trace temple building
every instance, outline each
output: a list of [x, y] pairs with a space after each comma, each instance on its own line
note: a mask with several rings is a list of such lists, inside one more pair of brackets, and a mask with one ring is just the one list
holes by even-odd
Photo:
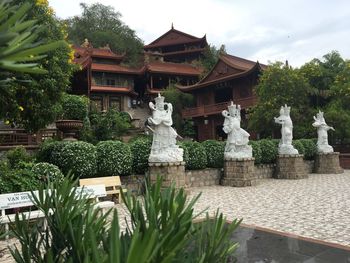
[[194, 123], [197, 133], [197, 140], [201, 141], [209, 139], [224, 139], [226, 136], [222, 129], [224, 119], [220, 113], [226, 109], [231, 100], [236, 104], [240, 104], [242, 108], [242, 124], [246, 123], [248, 116], [247, 109], [255, 105], [257, 100], [253, 90], [257, 83], [261, 72], [267, 67], [262, 64], [227, 54], [221, 54], [218, 61], [211, 71], [202, 79], [197, 83], [193, 85], [183, 86], [177, 86], [181, 91], [190, 93], [195, 97], [196, 106], [192, 108], [184, 109], [182, 113], [183, 118], [192, 119]]
[[138, 68], [133, 68], [123, 65], [124, 54], [115, 54], [108, 46], [100, 48], [94, 48], [87, 40], [80, 46], [74, 46], [75, 52], [75, 57], [74, 62], [80, 65], [81, 70], [75, 73], [72, 82], [72, 93], [84, 95], [88, 96], [97, 109], [101, 111], [106, 111], [111, 108], [129, 113], [131, 119], [136, 120], [136, 126], [142, 127], [149, 113], [148, 106], [148, 102], [152, 100], [154, 96], [172, 84], [187, 85], [192, 85], [198, 82], [203, 70], [196, 62], [203, 56], [205, 49], [208, 45], [206, 41], [206, 37], [198, 38], [177, 30], [172, 26], [170, 30], [148, 45], [144, 47], [144, 64]]

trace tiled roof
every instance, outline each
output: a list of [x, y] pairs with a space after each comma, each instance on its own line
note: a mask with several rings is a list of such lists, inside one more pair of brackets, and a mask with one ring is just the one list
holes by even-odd
[[124, 55], [120, 55], [115, 53], [109, 49], [107, 48], [88, 48], [77, 46], [73, 46], [75, 52], [81, 56], [85, 56], [86, 55], [91, 54], [92, 57], [107, 58], [122, 60], [124, 57]]
[[149, 44], [144, 46], [145, 49], [164, 46], [170, 45], [181, 44], [189, 43], [193, 43], [201, 41], [205, 41], [206, 43], [206, 36], [199, 38], [194, 36], [172, 28], [170, 30], [165, 33]]
[[[244, 70], [248, 70], [255, 66], [257, 62], [249, 60], [235, 56], [227, 54], [221, 54], [220, 57], [222, 60], [231, 66], [235, 68], [238, 68]], [[263, 64], [260, 64], [261, 68], [265, 69], [267, 66]]]
[[163, 73], [177, 75], [189, 75], [196, 76], [200, 75], [202, 71], [200, 69], [188, 64], [173, 63], [167, 62], [163, 62], [153, 61], [155, 62], [150, 62], [146, 65], [147, 71], [151, 72], [152, 73]]
[[106, 86], [92, 85], [91, 87], [91, 91], [94, 92], [105, 92], [120, 93], [127, 94], [136, 95], [138, 94], [129, 87], [116, 87]]
[[199, 82], [193, 85], [187, 86], [179, 86], [177, 85], [178, 88], [183, 91], [189, 91], [204, 87], [221, 82], [239, 78], [244, 77], [250, 74], [255, 71], [260, 69], [260, 65], [258, 62], [248, 70], [222, 77], [212, 80], [209, 81]]
[[134, 69], [126, 67], [120, 65], [102, 64], [96, 63], [92, 63], [92, 68], [91, 66], [92, 71], [98, 71], [109, 72], [120, 73], [137, 75], [142, 73], [143, 72], [142, 69]]

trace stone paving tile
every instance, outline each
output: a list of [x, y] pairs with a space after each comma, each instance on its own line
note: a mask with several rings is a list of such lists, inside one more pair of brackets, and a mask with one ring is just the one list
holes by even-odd
[[191, 197], [201, 192], [203, 194], [196, 205], [196, 212], [200, 211], [205, 208], [208, 208], [208, 212], [212, 214], [219, 208], [226, 216], [230, 220], [237, 218], [243, 218], [243, 223], [254, 225], [290, 233], [302, 236], [314, 238], [350, 246], [350, 171], [346, 170], [344, 174], [310, 174], [308, 179], [294, 180], [287, 180], [267, 179], [261, 180], [257, 186], [241, 188], [236, 188], [219, 186], [215, 186], [196, 188], [191, 188]]
[[[243, 223], [267, 228], [280, 231], [340, 244], [350, 246], [350, 170], [346, 170], [344, 174], [310, 174], [308, 179], [292, 180], [262, 179], [257, 186], [240, 188], [219, 186], [212, 186], [193, 188], [190, 189], [190, 198], [202, 192], [202, 194], [195, 207], [196, 214], [206, 208], [211, 215], [215, 213], [217, 209], [224, 213], [228, 220], [232, 220], [236, 218], [243, 218]], [[14, 262], [9, 254], [7, 244], [12, 244], [17, 241], [11, 239], [8, 243], [5, 241], [0, 241], [0, 262], [5, 263], [10, 263]], [[117, 204], [116, 207], [120, 219], [121, 229], [125, 229], [126, 223], [124, 219], [128, 214], [124, 205]]]

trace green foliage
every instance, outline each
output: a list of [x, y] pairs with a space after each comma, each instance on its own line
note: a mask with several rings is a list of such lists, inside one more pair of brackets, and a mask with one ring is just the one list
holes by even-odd
[[200, 142], [192, 141], [188, 141], [181, 143], [180, 147], [184, 148], [185, 153], [184, 154], [184, 160], [186, 163], [186, 169], [192, 170], [203, 169], [206, 167], [207, 163], [207, 159], [206, 152], [204, 146], [199, 143]]
[[35, 156], [37, 162], [44, 162], [53, 163], [52, 157], [52, 153], [56, 146], [62, 142], [58, 141], [50, 138], [48, 139], [47, 139], [41, 143], [37, 152]]
[[53, 163], [58, 166], [63, 173], [67, 175], [70, 171], [76, 178], [91, 177], [96, 176], [97, 166], [97, 160], [96, 147], [92, 144], [80, 141], [76, 142], [65, 142], [55, 146], [52, 155]]
[[249, 141], [249, 143], [252, 147], [252, 154], [255, 159], [254, 163], [256, 164], [260, 164], [262, 160], [262, 150], [261, 150], [259, 141]]
[[79, 120], [84, 121], [88, 114], [88, 99], [82, 96], [67, 94], [65, 94], [62, 99], [62, 103], [61, 105], [62, 107], [60, 113], [60, 119], [69, 120]]
[[55, 165], [48, 163], [44, 162], [40, 162], [35, 164], [34, 164], [31, 170], [32, 173], [35, 174], [35, 177], [39, 178], [41, 182], [46, 183], [50, 181], [58, 180], [58, 181], [63, 179], [64, 176], [63, 175], [59, 168]]
[[306, 78], [301, 74], [300, 74], [298, 69], [294, 69], [279, 62], [272, 64], [264, 71], [260, 78], [259, 84], [256, 88], [256, 93], [259, 99], [257, 105], [253, 108], [251, 116], [249, 120], [249, 128], [261, 134], [262, 137], [268, 137], [272, 135], [274, 130], [280, 129], [274, 122], [274, 117], [279, 116], [279, 110], [281, 106], [286, 104], [292, 107], [291, 114], [294, 123], [298, 123], [299, 124], [294, 126], [294, 137], [297, 138], [311, 137], [314, 132], [310, 124], [314, 111], [312, 111], [308, 105], [308, 92], [310, 88]]
[[314, 140], [312, 139], [300, 139], [299, 141], [303, 144], [304, 148], [304, 159], [308, 160], [312, 160], [314, 159], [317, 152], [317, 146]]
[[[55, 182], [50, 185], [51, 192], [41, 188], [38, 196], [33, 196], [35, 205], [46, 215], [43, 219], [38, 219], [34, 224], [29, 225], [27, 220], [20, 220], [18, 215], [12, 230], [21, 245], [11, 248], [11, 253], [16, 262], [82, 262], [86, 263], [99, 262], [103, 263], [114, 262], [144, 263], [149, 262], [165, 263], [170, 262], [225, 262], [232, 257], [237, 245], [231, 241], [232, 234], [241, 221], [235, 220], [228, 225], [222, 214], [216, 213], [213, 219], [208, 216], [203, 222], [194, 224], [194, 206], [199, 197], [195, 197], [191, 200], [187, 200], [184, 189], [176, 190], [174, 186], [163, 189], [161, 187], [162, 182], [159, 178], [155, 185], [147, 185], [145, 196], [137, 198], [129, 193], [123, 197], [127, 209], [130, 214], [131, 223], [125, 231], [121, 232], [117, 210], [114, 211], [112, 221], [109, 225], [106, 220], [111, 211], [102, 215], [89, 200], [79, 195], [70, 178], [66, 178], [61, 182]], [[47, 228], [42, 232], [41, 225], [46, 220]]]
[[219, 58], [221, 52], [226, 53], [225, 46], [223, 45], [218, 49], [213, 45], [208, 45], [205, 50], [204, 52], [204, 56], [200, 59], [200, 64], [204, 69], [202, 76], [203, 77], [210, 72], [217, 62]]
[[[36, 21], [35, 32], [33, 35], [28, 32], [23, 35], [26, 48], [40, 48], [40, 46], [35, 47], [31, 45], [35, 39], [39, 39], [38, 44], [46, 44], [58, 41], [65, 45], [49, 52], [48, 46], [54, 48], [49, 44], [45, 49], [46, 57], [40, 57], [40, 60], [35, 61], [39, 68], [47, 72], [45, 75], [6, 72], [2, 71], [0, 75], [7, 74], [7, 77], [15, 80], [10, 82], [4, 87], [0, 84], [0, 118], [12, 124], [13, 123], [19, 124], [28, 130], [35, 131], [53, 122], [56, 118], [57, 109], [60, 104], [60, 98], [63, 93], [69, 86], [70, 82], [70, 78], [75, 67], [72, 63], [73, 54], [72, 50], [64, 40], [66, 34], [63, 25], [53, 16], [53, 12], [45, 1], [37, 1], [26, 13], [26, 19]], [[23, 55], [23, 60], [28, 61], [28, 57], [38, 58], [37, 53], [32, 50], [33, 54], [27, 50], [19, 53]], [[17, 30], [21, 24], [29, 25], [25, 20], [19, 19], [16, 23]], [[10, 5], [22, 5], [24, 0], [13, 0]], [[14, 42], [11, 46], [14, 50], [16, 46]]]
[[29, 155], [24, 147], [25, 146], [19, 146], [15, 148], [10, 150], [6, 153], [6, 157], [8, 161], [10, 168], [18, 168], [18, 167], [21, 163], [22, 162], [28, 162], [32, 159], [30, 155]]
[[225, 143], [214, 140], [208, 140], [201, 143], [204, 147], [207, 159], [207, 167], [214, 168], [223, 168], [224, 162], [224, 155]]
[[298, 153], [304, 155], [305, 153], [305, 148], [303, 143], [299, 140], [293, 140], [292, 144], [294, 147], [294, 148], [298, 150]]
[[113, 7], [97, 3], [90, 5], [83, 3], [82, 2], [81, 7], [83, 10], [82, 15], [73, 17], [67, 20], [68, 26], [68, 31], [69, 39], [79, 46], [87, 38], [94, 47], [102, 47], [108, 44], [113, 51], [121, 54], [126, 53], [126, 63], [133, 65], [137, 65], [140, 61], [143, 49], [143, 43], [136, 35], [135, 31], [131, 29], [121, 21], [121, 13], [115, 11]]
[[97, 156], [98, 176], [107, 176], [126, 175], [130, 175], [132, 168], [132, 153], [130, 149], [129, 145], [119, 141], [102, 141], [96, 145]]
[[[184, 93], [180, 91], [175, 87], [173, 86], [169, 86], [169, 87], [165, 89], [161, 94], [165, 97], [165, 101], [172, 104], [173, 108], [172, 118], [173, 120], [174, 126], [176, 130], [180, 135], [184, 134], [184, 127], [185, 121], [182, 117], [181, 112], [183, 108], [192, 106], [193, 104], [194, 99], [192, 95], [187, 93]], [[190, 134], [188, 134], [189, 130], [187, 129], [189, 128], [187, 125], [186, 130], [186, 135], [190, 135], [193, 131], [190, 131]]]
[[111, 140], [119, 139], [121, 136], [126, 134], [128, 130], [131, 126], [131, 124], [129, 116], [126, 116], [125, 113], [112, 110], [110, 110], [105, 113], [103, 112], [90, 112], [90, 126], [91, 128], [89, 137], [83, 137], [80, 139], [88, 139], [92, 143], [100, 141]]
[[190, 138], [194, 138], [196, 136], [196, 132], [194, 128], [194, 124], [192, 120], [186, 119], [184, 120], [183, 121], [183, 128], [182, 135], [185, 137]]
[[145, 174], [145, 173], [148, 169], [148, 160], [151, 150], [152, 143], [152, 139], [149, 137], [143, 137], [135, 139], [131, 142], [129, 142], [132, 153], [133, 161], [132, 168], [133, 166], [133, 172], [137, 173], [138, 174]]
[[278, 149], [273, 141], [268, 139], [263, 139], [258, 141], [261, 151], [261, 163], [267, 164], [270, 163], [274, 163], [276, 160], [278, 153]]
[[12, 169], [6, 162], [0, 162], [0, 194], [15, 192], [18, 192], [34, 190], [40, 185], [40, 181], [38, 177], [31, 171], [31, 164], [27, 164], [26, 167], [21, 167]]
[[[1, 1], [0, 6], [0, 68], [7, 71], [40, 74], [47, 73], [47, 71], [39, 67], [39, 65], [36, 61], [43, 59], [47, 53], [59, 47], [63, 47], [67, 44], [63, 41], [57, 41], [50, 43], [44, 44], [39, 40], [40, 30], [42, 30], [42, 26], [38, 26], [37, 21], [33, 19], [31, 20], [26, 19], [27, 12], [32, 8], [32, 4], [25, 2], [23, 4], [17, 5], [10, 1]], [[10, 80], [3, 80], [1, 77], [0, 81], [0, 85], [3, 85]]]

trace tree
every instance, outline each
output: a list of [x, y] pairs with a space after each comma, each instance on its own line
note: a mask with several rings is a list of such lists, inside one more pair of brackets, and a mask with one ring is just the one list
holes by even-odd
[[[46, 57], [41, 57], [36, 62], [38, 67], [48, 74], [42, 75], [18, 73], [8, 73], [11, 79], [22, 81], [11, 81], [5, 88], [1, 88], [0, 99], [0, 118], [5, 120], [5, 122], [20, 125], [29, 130], [34, 131], [44, 127], [48, 124], [55, 120], [56, 109], [59, 104], [59, 100], [63, 92], [68, 88], [70, 81], [70, 77], [75, 65], [72, 64], [73, 52], [64, 39], [66, 34], [63, 27], [53, 15], [53, 11], [48, 5], [47, 1], [44, 0], [36, 2], [26, 13], [28, 20], [36, 20], [39, 26], [36, 32], [33, 36], [37, 36], [41, 43], [50, 43], [56, 41], [60, 41], [65, 43], [65, 45], [53, 51], [48, 52]], [[23, 0], [17, 0], [10, 3], [20, 6], [27, 2]], [[30, 36], [26, 42], [29, 45]], [[35, 57], [35, 53], [28, 55]], [[17, 26], [23, 21], [19, 20]]]
[[205, 77], [208, 72], [212, 69], [217, 62], [221, 53], [226, 53], [226, 50], [225, 45], [221, 45], [219, 49], [215, 48], [217, 47], [213, 45], [208, 45], [205, 50], [204, 52], [204, 56], [200, 59], [199, 63], [204, 69], [203, 73], [202, 73], [201, 77]]
[[[172, 104], [173, 106], [173, 112], [172, 116], [175, 129], [177, 130], [178, 134], [186, 136], [186, 135], [190, 135], [192, 131], [189, 125], [191, 125], [192, 124], [184, 120], [181, 113], [183, 108], [191, 106], [193, 103], [193, 96], [190, 94], [181, 92], [177, 88], [173, 86], [169, 86], [169, 87], [165, 89], [161, 94], [165, 97], [165, 101]], [[186, 134], [183, 133], [186, 132]]]
[[309, 95], [311, 105], [316, 108], [323, 107], [330, 102], [330, 89], [334, 82], [338, 74], [343, 71], [346, 63], [337, 51], [333, 51], [323, 56], [323, 60], [316, 59], [316, 58], [305, 64], [300, 68], [300, 73], [307, 79], [310, 86]]
[[283, 64], [281, 61], [270, 65], [263, 73], [260, 78], [259, 84], [256, 88], [256, 92], [258, 99], [258, 104], [253, 108], [251, 116], [249, 120], [249, 127], [255, 131], [258, 132], [264, 137], [272, 136], [274, 130], [279, 129], [274, 122], [274, 117], [278, 116], [280, 107], [285, 104], [292, 107], [291, 116], [294, 123], [294, 136], [297, 138], [303, 138], [312, 136], [314, 132], [310, 123], [310, 121], [314, 112], [309, 106], [308, 99], [308, 94], [310, 87], [305, 77], [298, 70]]
[[93, 46], [98, 47], [106, 46], [108, 44], [113, 51], [119, 53], [126, 53], [126, 62], [132, 65], [136, 65], [140, 60], [143, 48], [143, 43], [136, 35], [135, 31], [131, 29], [122, 22], [120, 13], [116, 11], [113, 7], [104, 5], [99, 3], [89, 5], [81, 3], [81, 7], [83, 11], [81, 16], [77, 16], [70, 18], [66, 21], [68, 25], [68, 32], [69, 38], [74, 44], [79, 45], [87, 38]]

